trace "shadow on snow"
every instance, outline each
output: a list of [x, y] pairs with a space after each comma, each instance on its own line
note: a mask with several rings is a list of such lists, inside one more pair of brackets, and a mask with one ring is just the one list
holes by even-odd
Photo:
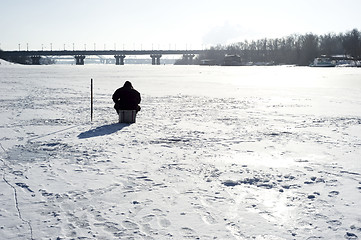
[[77, 136], [79, 139], [83, 139], [87, 138], [96, 137], [100, 136], [109, 135], [121, 130], [125, 127], [129, 126], [131, 124], [119, 123], [112, 123], [114, 124], [109, 124], [97, 127], [95, 129], [91, 129], [87, 131], [81, 133]]

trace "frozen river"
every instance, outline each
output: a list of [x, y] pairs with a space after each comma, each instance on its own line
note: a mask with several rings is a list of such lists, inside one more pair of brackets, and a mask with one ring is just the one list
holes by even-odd
[[[0, 194], [0, 235], [7, 239], [266, 239], [354, 239], [361, 237], [361, 73], [361, 68], [317, 68], [284, 66], [264, 67], [233, 67], [124, 65], [40, 66], [0, 65], [0, 144], [1, 169]], [[118, 124], [110, 95], [127, 80], [142, 94], [141, 110], [138, 114], [136, 123], [131, 125]], [[90, 121], [90, 78], [94, 79], [94, 120]]]

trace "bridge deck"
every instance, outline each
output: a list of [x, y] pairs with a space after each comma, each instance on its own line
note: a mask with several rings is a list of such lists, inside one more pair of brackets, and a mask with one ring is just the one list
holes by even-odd
[[78, 50], [70, 51], [66, 50], [58, 51], [45, 51], [39, 50], [41, 51], [0, 51], [0, 56], [74, 56], [81, 55], [85, 56], [92, 55], [149, 55], [153, 54], [170, 55], [193, 54], [200, 54], [206, 50]]

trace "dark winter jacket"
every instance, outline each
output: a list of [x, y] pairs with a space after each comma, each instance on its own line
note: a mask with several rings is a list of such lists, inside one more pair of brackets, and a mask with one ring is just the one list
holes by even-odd
[[112, 98], [115, 104], [115, 109], [120, 110], [138, 110], [141, 108], [137, 105], [141, 102], [141, 97], [139, 92], [133, 88], [131, 84], [124, 84], [124, 86], [116, 90], [113, 95]]

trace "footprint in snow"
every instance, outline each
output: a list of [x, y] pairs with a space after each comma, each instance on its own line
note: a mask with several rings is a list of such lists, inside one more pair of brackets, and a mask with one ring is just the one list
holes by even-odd
[[126, 220], [122, 222], [123, 227], [125, 227], [127, 229], [139, 229], [139, 228], [138, 224], [135, 223], [128, 220]]
[[32, 191], [29, 186], [27, 184], [23, 183], [15, 183], [16, 185], [28, 191], [33, 193], [33, 189]]
[[340, 194], [339, 193], [338, 191], [332, 191], [330, 192], [329, 192], [328, 196], [330, 197], [334, 197]]
[[217, 223], [216, 219], [209, 213], [206, 213], [206, 215], [202, 216], [202, 220], [207, 224], [209, 225]]
[[104, 222], [106, 223], [102, 223], [98, 225], [103, 225], [106, 232], [107, 231], [112, 233], [116, 233], [122, 230], [122, 229], [119, 228], [117, 223], [109, 222]]
[[356, 239], [354, 240], [358, 239], [358, 236], [357, 235], [353, 233], [347, 232], [345, 235], [345, 239], [352, 240], [353, 240]]
[[181, 228], [181, 230], [182, 234], [186, 235], [183, 237], [194, 237], [194, 236], [196, 232], [192, 229], [187, 227], [185, 227]]
[[338, 227], [342, 225], [342, 222], [338, 220], [330, 220], [325, 223], [329, 224], [329, 228], [335, 231], [339, 228]]
[[163, 218], [158, 221], [158, 222], [160, 226], [166, 228], [170, 226], [171, 224], [172, 223], [168, 220], [164, 218]]
[[152, 221], [155, 217], [156, 216], [152, 214], [148, 214], [150, 215], [147, 215], [143, 217], [142, 218], [143, 223], [144, 222], [148, 222]]

